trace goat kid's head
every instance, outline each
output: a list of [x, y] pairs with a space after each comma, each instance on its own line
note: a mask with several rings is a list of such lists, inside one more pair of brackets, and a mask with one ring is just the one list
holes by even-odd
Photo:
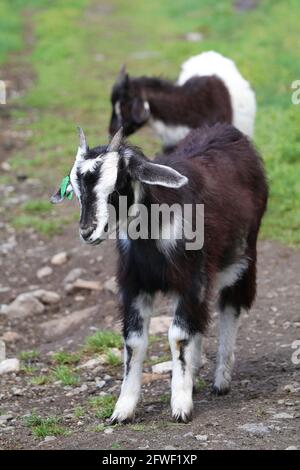
[[[187, 178], [175, 170], [167, 166], [151, 163], [140, 150], [122, 142], [122, 128], [116, 133], [108, 145], [89, 149], [83, 130], [79, 127], [79, 136], [80, 140], [75, 162], [70, 173], [70, 182], [71, 188], [67, 188], [67, 192], [73, 190], [79, 201], [81, 209], [80, 220], [80, 236], [84, 242], [95, 245], [106, 239], [109, 234], [106, 228], [110, 227], [111, 231], [116, 227], [111, 224], [110, 215], [110, 207], [114, 208], [117, 217], [115, 223], [119, 223], [119, 195], [125, 196], [128, 200], [128, 207], [135, 202], [134, 197], [134, 190], [137, 183], [149, 185], [156, 185], [169, 188], [179, 188], [187, 183]], [[51, 202], [56, 204], [63, 201], [60, 190], [51, 197]]]
[[145, 124], [150, 117], [150, 111], [149, 104], [143, 95], [143, 93], [140, 87], [136, 86], [127, 73], [124, 64], [120, 71], [116, 81], [113, 87], [111, 96], [112, 112], [109, 128], [109, 132], [111, 136], [115, 134], [121, 126], [123, 129], [124, 136], [129, 136]]

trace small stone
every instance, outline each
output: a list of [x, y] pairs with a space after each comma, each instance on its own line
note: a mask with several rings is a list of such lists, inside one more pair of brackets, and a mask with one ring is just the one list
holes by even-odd
[[32, 291], [32, 295], [42, 302], [43, 304], [50, 305], [56, 304], [60, 302], [61, 298], [59, 294], [55, 292], [42, 289], [37, 289], [39, 290]]
[[104, 387], [106, 383], [104, 380], [96, 380], [95, 382], [96, 388], [99, 388], [100, 389]]
[[0, 425], [5, 425], [5, 424], [13, 419], [13, 415], [11, 413], [7, 413], [9, 414], [0, 415]]
[[163, 374], [171, 371], [172, 369], [172, 361], [165, 361], [167, 362], [163, 362], [153, 365], [152, 368], [152, 372], [156, 374]]
[[289, 393], [295, 393], [299, 391], [300, 389], [300, 384], [298, 383], [294, 383], [292, 384], [288, 384], [285, 386], [284, 386], [283, 390], [288, 392]]
[[90, 281], [79, 278], [73, 283], [72, 289], [77, 289], [96, 290], [102, 290], [103, 288], [102, 284], [98, 281]]
[[163, 448], [166, 450], [177, 450], [177, 448], [171, 445], [168, 445]]
[[105, 434], [112, 434], [113, 432], [113, 428], [106, 428], [104, 431]]
[[71, 284], [83, 274], [83, 269], [79, 268], [73, 268], [64, 279], [63, 283], [66, 285]]
[[298, 448], [295, 446], [290, 446], [285, 449], [286, 450], [296, 450], [297, 452]]
[[104, 283], [104, 288], [114, 294], [117, 294], [118, 292], [118, 288], [115, 275], [113, 276]]
[[145, 385], [146, 385], [154, 381], [160, 380], [164, 380], [169, 378], [169, 374], [150, 373], [143, 373], [142, 376], [142, 384]]
[[23, 293], [18, 296], [10, 305], [6, 305], [3, 311], [12, 318], [21, 318], [36, 314], [40, 314], [43, 313], [45, 308], [43, 304], [37, 299], [35, 297], [32, 293]]
[[288, 419], [293, 419], [294, 417], [293, 415], [283, 412], [281, 413], [276, 414], [271, 418], [275, 420]]
[[6, 346], [4, 341], [2, 340], [0, 340], [0, 363], [6, 359]]
[[198, 32], [190, 32], [185, 35], [185, 37], [186, 41], [193, 42], [199, 42], [203, 40], [203, 34]]
[[201, 442], [206, 442], [208, 440], [208, 436], [206, 435], [195, 435], [196, 440], [200, 441]]
[[20, 369], [20, 361], [16, 358], [12, 358], [10, 359], [6, 359], [0, 363], [0, 375], [7, 373], [16, 372], [18, 372]]
[[56, 266], [60, 266], [66, 263], [68, 259], [68, 256], [66, 252], [62, 252], [55, 254], [51, 259], [51, 264]]
[[48, 339], [55, 339], [66, 334], [69, 331], [77, 327], [98, 312], [98, 306], [94, 306], [96, 307], [92, 307], [77, 311], [59, 318], [53, 319], [40, 324], [40, 329], [44, 336]]
[[44, 266], [46, 267], [40, 268], [37, 272], [37, 277], [40, 279], [42, 279], [49, 276], [53, 273], [53, 269], [49, 266]]
[[81, 369], [94, 369], [96, 366], [105, 364], [105, 358], [102, 356], [98, 356], [100, 357], [93, 358], [89, 360], [83, 364], [78, 367]]
[[239, 426], [239, 428], [248, 433], [254, 435], [258, 437], [261, 437], [270, 432], [270, 427], [266, 426], [261, 423], [248, 423], [241, 426]]
[[167, 332], [171, 324], [172, 318], [168, 316], [162, 315], [163, 316], [158, 316], [151, 318], [150, 329], [150, 333], [151, 335], [155, 335]]
[[10, 166], [9, 162], [5, 161], [1, 163], [1, 168], [2, 170], [7, 172], [11, 171], [11, 164]]
[[10, 343], [15, 342], [22, 338], [22, 336], [18, 333], [14, 331], [6, 331], [2, 336], [2, 340], [7, 343]]
[[52, 442], [56, 440], [57, 438], [54, 436], [47, 436], [45, 437], [43, 442], [47, 443], [48, 442]]

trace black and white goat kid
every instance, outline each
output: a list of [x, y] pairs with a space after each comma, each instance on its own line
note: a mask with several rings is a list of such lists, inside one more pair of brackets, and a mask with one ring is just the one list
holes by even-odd
[[[267, 186], [261, 160], [247, 138], [232, 126], [219, 124], [214, 126], [192, 131], [178, 146], [175, 152], [153, 161], [148, 160], [140, 150], [122, 142], [120, 130], [114, 137], [109, 145], [89, 149], [82, 131], [77, 156], [70, 174], [71, 185], [81, 205], [80, 234], [85, 243], [96, 244], [105, 238], [106, 228], [109, 223], [109, 204], [114, 206], [118, 214], [119, 196], [127, 196], [129, 206], [141, 204], [149, 208], [154, 204], [204, 204], [204, 244], [202, 249], [186, 250], [183, 240], [139, 239], [119, 238], [117, 243], [119, 254], [118, 279], [122, 303], [125, 350], [125, 370], [121, 393], [112, 416], [112, 422], [124, 422], [133, 418], [140, 394], [142, 367], [147, 347], [148, 330], [155, 293], [159, 291], [171, 295], [174, 300], [174, 318], [169, 331], [169, 339], [173, 362], [171, 404], [173, 417], [177, 420], [186, 422], [190, 419], [193, 408], [192, 394], [194, 377], [199, 369], [202, 339], [210, 320], [210, 304], [217, 298], [220, 316], [220, 339], [214, 389], [217, 394], [223, 394], [229, 391], [234, 360], [234, 348], [241, 309], [250, 309], [255, 296], [256, 282], [256, 242], [262, 216], [265, 210], [267, 198]], [[170, 218], [170, 224], [180, 226], [184, 221]], [[117, 221], [120, 231], [126, 226], [126, 219]], [[56, 195], [53, 202], [58, 202], [60, 198]]]
[[198, 128], [205, 124], [211, 125], [220, 122], [231, 123], [237, 128], [248, 136], [253, 137], [256, 108], [255, 95], [248, 81], [244, 79], [233, 61], [214, 51], [209, 51], [190, 58], [182, 64], [181, 71], [177, 83], [158, 78], [144, 76], [138, 77], [131, 77], [123, 66], [113, 87], [111, 96], [112, 112], [109, 129], [112, 136], [123, 125], [124, 135], [128, 136], [146, 124], [150, 124], [162, 141], [165, 149], [170, 149], [186, 136], [191, 129]]

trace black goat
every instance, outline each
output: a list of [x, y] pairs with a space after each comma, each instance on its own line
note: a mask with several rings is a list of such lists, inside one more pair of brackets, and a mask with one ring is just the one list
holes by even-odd
[[130, 135], [147, 123], [151, 125], [162, 140], [165, 149], [170, 149], [186, 136], [191, 129], [200, 127], [204, 124], [213, 124], [219, 122], [234, 123], [232, 124], [251, 138], [253, 135], [256, 106], [255, 95], [249, 84], [242, 76], [232, 61], [215, 52], [210, 51], [191, 58], [182, 65], [182, 71], [176, 84], [162, 79], [145, 77], [131, 78], [123, 67], [113, 88], [111, 96], [112, 112], [109, 128], [109, 132], [112, 136], [122, 125], [125, 137]]
[[[229, 390], [234, 359], [234, 349], [240, 311], [251, 307], [256, 292], [256, 245], [259, 228], [266, 206], [268, 191], [262, 161], [247, 138], [231, 125], [218, 124], [192, 131], [177, 147], [175, 152], [149, 161], [140, 150], [122, 142], [120, 130], [108, 145], [89, 149], [82, 131], [80, 145], [70, 178], [73, 189], [80, 201], [81, 209], [80, 229], [82, 239], [88, 244], [99, 244], [110, 232], [111, 207], [116, 213], [112, 225], [117, 225], [119, 259], [118, 276], [123, 312], [125, 351], [125, 372], [121, 393], [112, 416], [112, 422], [124, 422], [133, 417], [140, 393], [142, 366], [147, 347], [148, 329], [154, 295], [159, 290], [174, 297], [174, 319], [169, 331], [169, 339], [173, 360], [171, 407], [174, 418], [185, 422], [190, 418], [193, 407], [192, 394], [194, 377], [199, 367], [202, 338], [209, 323], [211, 302], [217, 296], [220, 316], [220, 340], [214, 389], [217, 394], [224, 394]], [[146, 216], [156, 204], [161, 206], [183, 208], [191, 205], [193, 209], [190, 224], [196, 233], [204, 232], [204, 245], [187, 248], [187, 236], [181, 231], [186, 221], [180, 210], [175, 211], [166, 223]], [[144, 229], [143, 234], [136, 237], [130, 234], [129, 224], [137, 218]], [[204, 225], [197, 222], [195, 208], [204, 206]], [[131, 213], [121, 210], [120, 197], [126, 198]], [[163, 237], [168, 232], [176, 236]], [[61, 199], [56, 195], [53, 202]]]

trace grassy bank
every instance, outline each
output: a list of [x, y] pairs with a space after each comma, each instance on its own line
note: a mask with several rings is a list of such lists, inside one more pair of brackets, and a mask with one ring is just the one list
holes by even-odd
[[[115, 0], [109, 2], [84, 0], [38, 1], [2, 0], [1, 9], [5, 11], [8, 21], [0, 18], [0, 61], [6, 58], [8, 52], [21, 49], [22, 7], [31, 9], [31, 24], [34, 33], [35, 45], [28, 60], [36, 75], [36, 83], [19, 102], [25, 107], [15, 112], [17, 130], [22, 128], [28, 109], [32, 110], [30, 128], [33, 132], [25, 152], [15, 152], [12, 165], [27, 172], [33, 172], [45, 184], [45, 194], [70, 167], [77, 143], [74, 125], [79, 123], [85, 128], [92, 145], [106, 140], [110, 109], [109, 94], [114, 77], [121, 63], [126, 62], [128, 69], [134, 74], [159, 74], [176, 78], [180, 63], [189, 56], [212, 48], [234, 59], [242, 72], [252, 82], [257, 94], [258, 110], [255, 141], [265, 160], [271, 188], [269, 210], [264, 222], [262, 237], [300, 246], [300, 181], [300, 107], [291, 104], [291, 82], [300, 78], [299, 55], [300, 46], [299, 25], [300, 5], [298, 0], [265, 1], [254, 10], [245, 12], [236, 11], [231, 0], [221, 0], [217, 2], [192, 0], [153, 1]], [[159, 142], [148, 132], [143, 131], [131, 139], [142, 147], [151, 154], [159, 148]], [[185, 40], [184, 35], [191, 31], [201, 32], [205, 38], [200, 42], [194, 43]]]

